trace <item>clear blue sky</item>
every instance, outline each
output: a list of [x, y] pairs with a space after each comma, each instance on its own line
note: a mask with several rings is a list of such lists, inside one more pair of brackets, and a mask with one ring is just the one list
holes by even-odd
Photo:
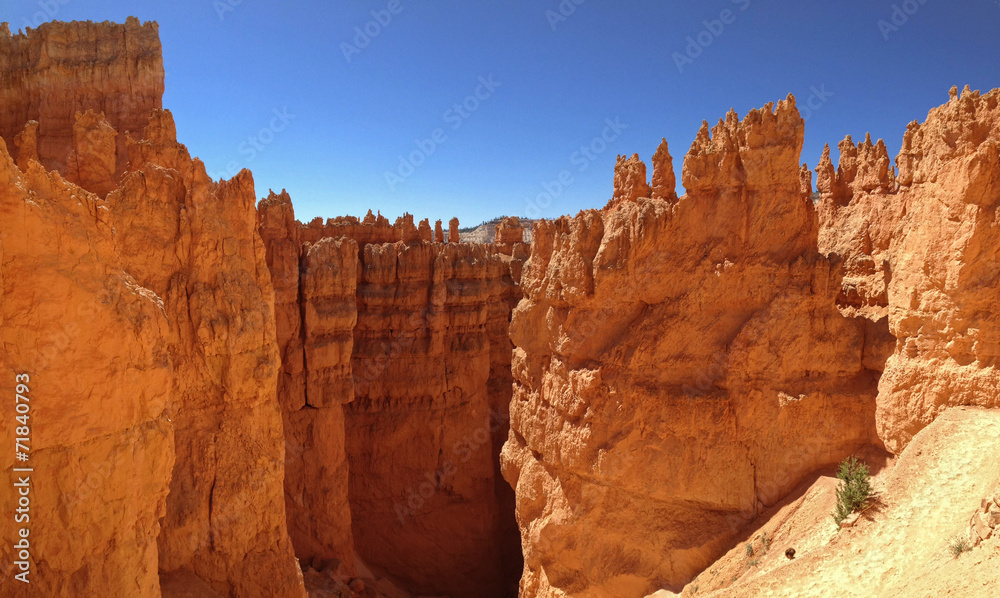
[[[97, 0], [3, 0], [0, 16], [16, 30], [47, 14], [59, 20], [124, 20], [127, 15], [159, 22], [166, 73], [165, 106], [174, 112], [180, 140], [218, 176], [233, 165], [254, 171], [258, 196], [287, 187], [300, 219], [364, 213], [371, 207], [392, 218], [406, 211], [432, 219], [458, 216], [466, 226], [501, 214], [555, 216], [603, 205], [610, 198], [616, 154], [638, 153], [647, 163], [662, 136], [670, 142], [677, 172], [703, 118], [713, 123], [732, 106], [741, 114], [794, 92], [802, 106], [816, 87], [826, 98], [808, 118], [802, 160], [814, 168], [825, 142], [834, 145], [845, 135], [883, 137], [894, 156], [907, 123], [947, 100], [951, 85], [987, 90], [1000, 86], [1000, 3], [996, 0], [883, 0], [844, 2], [812, 0], [715, 0], [682, 3], [657, 0], [562, 0], [575, 11], [557, 22], [560, 0], [341, 0], [329, 1], [201, 0], [147, 1]], [[434, 150], [405, 180], [400, 174], [400, 157], [421, 151], [415, 141], [435, 138]], [[575, 153], [605, 132], [608, 119], [628, 125], [592, 157]], [[551, 202], [532, 200], [566, 170], [573, 179]], [[377, 35], [346, 60], [344, 49], [366, 27]], [[700, 33], [707, 46], [690, 48], [694, 60], [679, 69], [673, 53], [684, 54]], [[385, 25], [374, 26], [371, 11], [396, 9]], [[702, 22], [727, 17], [717, 38]], [[453, 106], [467, 101], [474, 111], [456, 111]], [[481, 87], [480, 78], [500, 83], [496, 88]], [[386, 171], [404, 179], [389, 185]], [[273, 111], [287, 110], [286, 125]], [[256, 136], [260, 151], [246, 140]]]

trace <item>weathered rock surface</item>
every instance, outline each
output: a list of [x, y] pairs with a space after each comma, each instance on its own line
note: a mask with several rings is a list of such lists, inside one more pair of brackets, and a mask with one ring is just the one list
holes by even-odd
[[[499, 475], [498, 454], [507, 433], [507, 407], [511, 396], [509, 314], [520, 295], [514, 276], [527, 256], [526, 247], [513, 241], [499, 246], [433, 243], [428, 220], [416, 227], [408, 214], [390, 228], [386, 219], [369, 215], [361, 224], [350, 218], [297, 225], [287, 193], [266, 198], [260, 205], [260, 225], [276, 287], [279, 341], [285, 366], [279, 393], [286, 417], [289, 456], [286, 481], [289, 525], [301, 559], [333, 559], [352, 564], [354, 548], [369, 565], [390, 573], [413, 591], [461, 596], [502, 596], [504, 579], [516, 579], [521, 567], [513, 514], [513, 493]], [[317, 451], [320, 446], [330, 450], [305, 456], [305, 468], [293, 464], [293, 450]], [[342, 438], [338, 453], [334, 448], [338, 432]], [[328, 435], [321, 443], [314, 438], [319, 432]]]
[[[216, 184], [178, 142], [170, 113], [149, 108], [159, 106], [163, 75], [155, 26], [131, 19], [124, 25], [82, 23], [45, 25], [26, 35], [0, 35], [4, 135], [20, 148], [16, 167], [3, 144], [0, 239], [3, 249], [4, 368], [11, 376], [24, 370], [40, 383], [32, 457], [44, 480], [37, 482], [32, 560], [37, 582], [30, 590], [48, 596], [120, 595], [159, 596], [158, 573], [184, 569], [224, 596], [305, 596], [304, 585], [285, 530], [281, 420], [275, 395], [278, 363], [272, 290], [262, 242], [256, 233], [255, 194], [250, 172]], [[10, 546], [5, 542], [0, 557], [6, 571]]]
[[[865, 347], [881, 342], [885, 329], [840, 315], [833, 302], [840, 289], [839, 265], [817, 253], [817, 215], [801, 186], [798, 160], [804, 128], [791, 98], [738, 120], [734, 112], [710, 131], [705, 124], [685, 160], [683, 175], [688, 194], [676, 201], [637, 197], [636, 189], [649, 190], [635, 159], [619, 161], [615, 199], [606, 210], [537, 224], [531, 256], [521, 282], [526, 296], [515, 311], [511, 328], [515, 390], [511, 411], [511, 434], [502, 456], [506, 478], [515, 486], [525, 563], [520, 596], [640, 596], [685, 582], [715, 557], [744, 521], [782, 497], [803, 475], [878, 440], [873, 423], [879, 358], [864, 359]], [[657, 159], [659, 195], [666, 196], [669, 163], [662, 152]]]
[[169, 111], [154, 112], [141, 141], [128, 140], [129, 164], [121, 188], [107, 196], [126, 270], [161, 297], [171, 325], [172, 402], [169, 412], [176, 429], [176, 460], [159, 547], [160, 568], [166, 572], [186, 567], [222, 594], [238, 596], [302, 596], [305, 590], [285, 527], [283, 490], [284, 467], [281, 419], [275, 394], [279, 364], [275, 332], [274, 297], [263, 244], [256, 232], [255, 192], [251, 174], [246, 170], [229, 181], [212, 182], [200, 161], [191, 159], [175, 138], [175, 128]]
[[879, 434], [891, 451], [900, 452], [914, 435], [947, 407], [957, 405], [1000, 406], [1000, 377], [995, 370], [1000, 353], [1000, 329], [995, 314], [1000, 295], [1000, 225], [997, 220], [1000, 197], [1000, 90], [981, 95], [966, 88], [961, 95], [953, 88], [949, 103], [932, 110], [923, 124], [910, 123], [898, 159], [898, 178], [889, 166], [883, 143], [872, 145], [870, 138], [855, 148], [848, 138], [841, 146], [841, 164], [835, 176], [826, 154], [819, 168], [822, 252], [843, 255], [846, 272], [839, 305], [873, 319], [886, 316], [896, 344], [879, 384], [877, 419]]
[[[4, 424], [0, 429], [0, 439], [7, 448], [0, 457], [8, 488], [0, 496], [0, 506], [7, 515], [0, 524], [0, 568], [3, 596], [72, 597], [94, 595], [159, 595], [156, 538], [160, 530], [174, 457], [173, 427], [165, 412], [170, 401], [169, 330], [161, 299], [129, 275], [116, 248], [112, 215], [100, 199], [31, 161], [26, 172], [18, 170], [0, 139], [0, 345], [0, 373], [10, 394], [0, 407]], [[31, 585], [14, 581], [15, 542], [21, 528], [30, 529]], [[21, 474], [31, 477], [27, 520], [14, 523], [18, 496], [10, 487]], [[17, 423], [14, 392], [16, 381], [27, 381], [28, 419]], [[28, 462], [15, 462], [15, 437], [28, 436]], [[35, 472], [14, 474], [13, 467], [32, 467]], [[30, 427], [30, 434], [16, 433], [24, 422]]]
[[115, 174], [120, 175], [124, 169], [125, 132], [139, 134], [146, 126], [150, 111], [161, 108], [164, 89], [164, 73], [158, 27], [155, 22], [140, 23], [135, 17], [129, 17], [124, 24], [81, 22], [51, 22], [18, 34], [0, 33], [0, 107], [0, 136], [8, 141], [8, 148], [13, 150], [11, 142], [24, 128], [28, 121], [38, 121], [36, 149], [39, 161], [48, 169], [66, 173], [71, 149], [75, 147], [76, 114], [90, 110], [103, 114], [110, 125], [119, 134], [116, 139], [117, 155]]
[[350, 495], [357, 549], [369, 563], [395, 573], [416, 591], [461, 596], [502, 596], [498, 505], [491, 428], [502, 425], [507, 414], [491, 412], [489, 387], [491, 341], [510, 346], [506, 336], [494, 340], [488, 336], [489, 300], [499, 301], [504, 262], [487, 247], [464, 244], [368, 245], [362, 250], [358, 292], [358, 315], [353, 362], [356, 398], [347, 407], [347, 445], [351, 474]]
[[[10, 401], [0, 406], [2, 445], [30, 436], [26, 462], [5, 451], [0, 466], [13, 480], [15, 467], [31, 466], [31, 586], [12, 585], [18, 522], [0, 522], [0, 596], [306, 596], [298, 555], [314, 589], [344, 596], [403, 596], [403, 589], [454, 596], [504, 596], [519, 573], [521, 598], [670, 596], [738, 538], [745, 523], [781, 500], [807, 475], [854, 452], [903, 454], [884, 487], [891, 521], [912, 523], [915, 510], [950, 508], [937, 496], [945, 490], [966, 506], [901, 531], [878, 534], [864, 566], [883, 580], [864, 591], [927, 593], [946, 581], [970, 595], [993, 595], [998, 535], [1000, 508], [995, 473], [979, 447], [997, 428], [992, 413], [952, 406], [1000, 407], [1000, 326], [995, 315], [1000, 275], [1000, 92], [960, 92], [906, 131], [895, 171], [883, 141], [841, 141], [836, 169], [827, 148], [816, 170], [817, 205], [811, 203], [812, 173], [799, 162], [804, 126], [792, 99], [702, 126], [683, 163], [684, 197], [677, 197], [672, 159], [665, 140], [653, 156], [651, 181], [639, 156], [618, 158], [611, 202], [604, 209], [535, 224], [531, 261], [519, 218], [505, 218], [487, 233], [496, 244], [460, 243], [459, 223], [399, 218], [392, 224], [379, 214], [297, 223], [288, 194], [272, 194], [257, 207], [250, 172], [216, 183], [177, 140], [172, 116], [161, 108], [163, 69], [156, 23], [51, 23], [17, 36], [0, 27], [0, 373], [12, 387], [26, 373], [30, 434]], [[794, 594], [809, 584], [850, 577], [854, 552], [801, 536], [795, 559], [766, 557], [776, 575], [751, 575], [734, 587], [712, 582], [724, 595]], [[938, 537], [962, 533], [985, 560], [940, 567]], [[914, 542], [924, 547], [913, 582], [889, 576]], [[821, 502], [804, 527], [818, 530], [833, 487], [825, 481], [817, 490]], [[0, 511], [15, 513], [17, 494], [0, 494]], [[870, 532], [861, 516], [847, 534]], [[972, 475], [974, 486], [942, 474]]]
[[296, 220], [289, 196], [272, 194], [258, 204], [258, 227], [267, 249], [267, 262], [275, 288], [277, 339], [282, 364], [278, 385], [278, 395], [282, 410], [285, 436], [285, 499], [289, 532], [298, 558], [306, 562], [338, 560], [349, 575], [355, 570], [350, 507], [348, 500], [348, 463], [346, 454], [343, 405], [353, 400], [354, 392], [351, 362], [354, 329], [357, 319], [356, 293], [358, 254], [357, 244], [352, 239], [326, 238], [303, 245], [300, 239], [304, 231]]

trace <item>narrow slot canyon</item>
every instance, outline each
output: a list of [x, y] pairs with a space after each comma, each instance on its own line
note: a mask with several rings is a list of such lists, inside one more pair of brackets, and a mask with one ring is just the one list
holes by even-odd
[[392, 225], [383, 217], [370, 214], [363, 220], [344, 218], [303, 225], [296, 221], [288, 193], [272, 194], [258, 206], [259, 225], [275, 290], [279, 349], [283, 363], [278, 392], [284, 415], [286, 442], [286, 509], [291, 537], [299, 560], [321, 570], [332, 567], [354, 576], [359, 566], [397, 580], [401, 586], [426, 595], [515, 597], [522, 566], [513, 492], [499, 474], [499, 453], [508, 433], [508, 408], [511, 396], [509, 321], [512, 308], [520, 300], [519, 276], [529, 251], [517, 218], [500, 223], [494, 245], [458, 244], [457, 220], [447, 234], [455, 241], [446, 244], [440, 220], [433, 231], [426, 220], [415, 226], [410, 215]]
[[[702, 125], [676, 173], [666, 139], [647, 164], [636, 155], [617, 157], [606, 206], [551, 220], [503, 217], [483, 240], [462, 240], [457, 218], [445, 223], [372, 213], [299, 222], [288, 192], [261, 194], [249, 169], [217, 182], [178, 139], [174, 115], [163, 107], [165, 74], [158, 25], [131, 17], [125, 23], [53, 22], [19, 34], [0, 29], [0, 340], [4, 377], [30, 376], [31, 416], [41, 422], [32, 438], [31, 465], [38, 473], [31, 500], [32, 587], [0, 585], [0, 598], [105, 596], [187, 598], [636, 598], [801, 595], [829, 579], [856, 579], [858, 566], [872, 567], [872, 592], [905, 597], [947, 584], [988, 584], [1000, 552], [1000, 480], [990, 443], [1000, 426], [1000, 325], [994, 313], [1000, 297], [1000, 91], [949, 90], [948, 100], [908, 127], [894, 164], [883, 141], [843, 139], [836, 167], [828, 145], [814, 170], [801, 163], [806, 123], [794, 96]], [[849, 530], [829, 521], [837, 490], [835, 467], [852, 455], [870, 463], [881, 503]], [[947, 559], [948, 541], [968, 536], [977, 559]], [[890, 574], [910, 557], [901, 549], [921, 533], [918, 556], [904, 578]], [[20, 549], [0, 542], [0, 569], [15, 570]], [[13, 492], [0, 494], [0, 511], [13, 513], [20, 503]], [[15, 446], [15, 426], [2, 427], [0, 444]], [[13, 475], [19, 464], [7, 450], [0, 467]], [[19, 533], [11, 517], [3, 519], [0, 538]], [[934, 520], [899, 526], [923, 510]], [[1, 415], [13, 422], [15, 404], [8, 400]]]

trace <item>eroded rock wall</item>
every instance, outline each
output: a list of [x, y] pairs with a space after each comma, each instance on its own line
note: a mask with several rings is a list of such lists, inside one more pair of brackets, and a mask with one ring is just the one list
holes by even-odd
[[532, 253], [521, 277], [525, 298], [515, 310], [511, 327], [515, 389], [511, 409], [511, 433], [502, 456], [506, 479], [515, 486], [525, 563], [520, 596], [642, 596], [664, 587], [677, 587], [710, 563], [742, 524], [790, 490], [805, 475], [877, 440], [873, 418], [880, 356], [865, 360], [865, 348], [886, 334], [875, 326], [840, 315], [834, 304], [841, 285], [840, 265], [817, 252], [818, 220], [798, 173], [804, 124], [791, 98], [738, 119], [733, 112], [711, 130], [706, 122], [685, 159], [682, 179], [689, 194], [677, 200], [667, 188], [674, 175], [665, 146], [654, 159], [658, 200], [643, 197], [651, 190], [635, 158], [619, 160], [614, 199], [605, 211], [591, 211], [535, 225]]
[[256, 231], [255, 191], [251, 173], [245, 170], [231, 180], [216, 183], [207, 176], [204, 165], [177, 142], [173, 119], [168, 111], [154, 112], [141, 140], [128, 139], [129, 165], [121, 187], [107, 198], [127, 270], [161, 298], [171, 326], [170, 362], [172, 369], [170, 417], [175, 427], [176, 458], [158, 547], [161, 570], [189, 569], [224, 596], [304, 596], [303, 582], [286, 531], [284, 511], [284, 440], [276, 393], [279, 362], [276, 339], [273, 292], [263, 243]]
[[289, 532], [299, 559], [321, 569], [339, 560], [348, 575], [356, 572], [348, 491], [348, 464], [346, 452], [343, 405], [354, 399], [351, 359], [357, 314], [356, 298], [358, 250], [354, 240], [327, 238], [303, 245], [301, 241], [302, 228], [295, 219], [290, 197], [284, 193], [271, 195], [260, 202], [258, 210], [260, 233], [267, 248], [267, 263], [275, 286], [277, 338], [281, 361], [277, 393], [282, 410], [285, 438], [285, 501]]
[[[156, 26], [129, 19], [126, 24], [52, 23], [21, 36], [0, 32], [2, 136], [19, 147], [16, 165], [1, 140], [2, 190], [3, 301], [4, 369], [39, 381], [35, 443], [39, 473], [35, 498], [32, 596], [159, 595], [158, 572], [191, 571], [223, 596], [305, 596], [303, 581], [286, 533], [282, 490], [284, 441], [276, 395], [278, 362], [272, 289], [261, 239], [256, 232], [255, 191], [249, 171], [216, 184], [177, 141], [172, 116], [159, 107], [163, 75]], [[0, 556], [8, 581], [9, 545]]]
[[125, 131], [137, 135], [146, 127], [150, 111], [161, 108], [164, 89], [164, 72], [158, 26], [155, 22], [140, 23], [135, 17], [129, 17], [124, 24], [81, 22], [51, 22], [12, 36], [7, 27], [0, 28], [0, 131], [15, 159], [19, 157], [12, 142], [30, 120], [37, 122], [37, 158], [46, 169], [67, 172], [74, 143], [74, 130], [77, 114], [90, 110], [103, 114], [110, 126], [119, 133], [116, 139], [115, 174], [120, 175], [124, 169]]
[[[0, 571], [4, 597], [70, 597], [94, 595], [159, 596], [156, 540], [165, 508], [170, 473], [174, 465], [174, 429], [166, 412], [170, 401], [169, 324], [161, 299], [130, 276], [116, 247], [112, 214], [100, 199], [31, 161], [23, 172], [17, 168], [0, 139], [0, 345], [0, 373], [10, 394], [1, 406], [0, 439], [7, 448], [0, 457], [7, 490], [0, 494], [0, 507], [8, 514], [0, 525]], [[29, 529], [30, 585], [15, 581], [17, 551], [13, 548], [22, 528]], [[19, 496], [10, 487], [21, 477], [29, 478], [27, 505], [19, 505], [24, 519], [14, 522]], [[26, 382], [22, 404], [31, 406], [27, 412], [15, 409], [15, 383]], [[15, 461], [15, 437], [25, 437], [27, 462]], [[12, 472], [27, 467], [31, 472]]]
[[[512, 231], [503, 246], [431, 242], [435, 235], [426, 220], [417, 227], [407, 215], [391, 227], [383, 217], [333, 219], [302, 226], [295, 222], [289, 197], [273, 194], [260, 203], [260, 231], [268, 247], [268, 262], [276, 283], [279, 344], [285, 365], [279, 392], [286, 415], [287, 448], [329, 446], [327, 453], [307, 455], [298, 469], [289, 455], [286, 482], [289, 524], [300, 559], [337, 559], [353, 567], [352, 549], [370, 567], [386, 572], [414, 591], [457, 596], [501, 596], [520, 573], [521, 564], [513, 513], [513, 493], [499, 475], [498, 454], [507, 433], [507, 410], [511, 395], [509, 313], [521, 296], [516, 280], [528, 251]], [[333, 450], [337, 433], [343, 436], [339, 451]], [[327, 445], [315, 439], [321, 432], [331, 440]]]
[[885, 316], [896, 342], [879, 385], [877, 418], [879, 434], [891, 451], [899, 453], [915, 434], [952, 405], [1000, 406], [1000, 376], [995, 372], [1000, 351], [1000, 332], [995, 314], [1000, 295], [1000, 224], [998, 220], [1000, 192], [1000, 89], [984, 95], [966, 88], [961, 94], [954, 88], [949, 102], [931, 111], [923, 124], [912, 122], [905, 133], [895, 175], [880, 140], [874, 147], [869, 139], [855, 147], [848, 138], [841, 145], [840, 167], [834, 174], [827, 154], [819, 166], [823, 252], [841, 255], [848, 267], [839, 304], [873, 318]]
[[492, 410], [488, 386], [491, 369], [491, 341], [509, 345], [506, 338], [489, 338], [490, 300], [502, 302], [500, 284], [505, 262], [487, 246], [464, 244], [392, 244], [363, 246], [358, 287], [358, 314], [353, 361], [356, 399], [347, 408], [347, 446], [351, 469], [350, 495], [357, 548], [362, 557], [404, 579], [418, 592], [468, 596], [502, 596], [499, 508], [495, 495], [495, 474], [492, 429], [504, 425], [507, 411]]

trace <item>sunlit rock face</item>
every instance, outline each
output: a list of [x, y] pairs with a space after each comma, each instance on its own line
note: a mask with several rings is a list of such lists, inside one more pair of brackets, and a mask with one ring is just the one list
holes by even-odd
[[515, 488], [525, 562], [520, 596], [644, 596], [662, 587], [679, 587], [714, 559], [745, 521], [782, 497], [806, 474], [878, 439], [873, 421], [881, 355], [866, 356], [867, 347], [885, 345], [886, 331], [875, 324], [843, 316], [834, 304], [841, 287], [840, 264], [817, 251], [818, 220], [808, 193], [801, 184], [799, 161], [804, 124], [791, 98], [738, 119], [733, 112], [711, 130], [706, 123], [686, 156], [682, 176], [688, 194], [678, 199], [671, 194], [672, 166], [665, 144], [656, 154], [652, 188], [637, 157], [618, 160], [614, 199], [605, 209], [535, 224], [532, 252], [521, 279], [525, 297], [515, 310], [512, 321], [514, 396], [511, 405], [511, 432], [502, 457], [505, 476]]

